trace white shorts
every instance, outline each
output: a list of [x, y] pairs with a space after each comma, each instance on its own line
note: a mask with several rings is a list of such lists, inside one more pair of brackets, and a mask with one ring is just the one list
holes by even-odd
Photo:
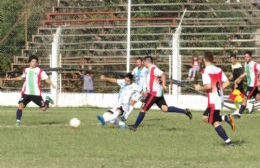
[[132, 95], [131, 100], [133, 100], [137, 102], [141, 101], [142, 97], [142, 95], [138, 92], [136, 92], [136, 93]]

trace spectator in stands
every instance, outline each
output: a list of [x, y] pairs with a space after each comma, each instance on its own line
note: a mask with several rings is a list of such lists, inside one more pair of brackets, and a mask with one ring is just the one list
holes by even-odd
[[93, 74], [89, 72], [85, 72], [82, 74], [83, 73], [79, 73], [81, 74], [81, 78], [83, 81], [83, 88], [86, 93], [92, 93], [94, 92], [93, 79]]
[[199, 58], [196, 56], [193, 57], [192, 66], [189, 70], [189, 72], [187, 80], [194, 81], [195, 79], [196, 74], [199, 72], [200, 68]]

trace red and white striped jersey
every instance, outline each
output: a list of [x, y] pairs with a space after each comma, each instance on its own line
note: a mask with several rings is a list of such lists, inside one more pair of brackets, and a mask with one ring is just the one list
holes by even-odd
[[213, 108], [216, 110], [221, 110], [222, 106], [223, 93], [223, 89], [222, 87], [223, 83], [228, 81], [228, 80], [224, 72], [219, 68], [213, 65], [210, 65], [205, 68], [203, 74], [202, 72], [202, 77], [203, 85], [207, 85], [210, 84], [212, 89], [209, 91], [208, 92], [208, 107]]
[[154, 96], [159, 97], [163, 96], [163, 88], [161, 82], [161, 77], [163, 73], [164, 72], [160, 70], [156, 65], [153, 65], [148, 68], [149, 71], [147, 77], [147, 92]]

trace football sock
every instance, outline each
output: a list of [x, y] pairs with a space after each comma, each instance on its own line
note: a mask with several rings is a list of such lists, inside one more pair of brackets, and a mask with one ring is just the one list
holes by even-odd
[[223, 121], [227, 122], [228, 120], [228, 116], [226, 115], [222, 115], [221, 117], [222, 121]]
[[186, 113], [187, 112], [183, 109], [178, 108], [173, 106], [169, 106], [168, 108], [168, 112], [182, 113]]
[[131, 105], [129, 109], [129, 111], [128, 111], [124, 114], [124, 118], [127, 119], [133, 110], [135, 108]]
[[47, 100], [46, 99], [44, 103], [45, 107], [49, 108], [49, 101]]
[[145, 116], [145, 112], [140, 112], [134, 125], [135, 129], [136, 128], [140, 125], [143, 120]]
[[216, 130], [216, 131], [221, 138], [227, 143], [229, 143], [231, 141], [227, 135], [225, 131], [221, 125], [220, 125], [214, 129]]
[[246, 108], [246, 106], [245, 105], [241, 105], [240, 110], [239, 108], [239, 113], [242, 114]]
[[20, 121], [22, 117], [22, 110], [18, 109], [17, 108], [16, 115], [16, 120], [19, 120]]

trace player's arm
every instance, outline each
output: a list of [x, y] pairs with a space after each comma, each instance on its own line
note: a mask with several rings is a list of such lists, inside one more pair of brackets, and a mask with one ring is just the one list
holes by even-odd
[[211, 84], [199, 85], [201, 84], [196, 84], [195, 86], [195, 90], [199, 91], [206, 92], [212, 89], [212, 88]]
[[52, 81], [48, 78], [48, 79], [43, 80], [52, 87], [55, 88], [56, 88]]
[[235, 84], [239, 84], [246, 76], [247, 74], [245, 72], [237, 78], [234, 82]]
[[17, 76], [19, 77], [11, 78], [5, 78], [5, 80], [12, 81], [16, 81], [23, 80], [25, 78], [21, 76]]
[[166, 75], [163, 73], [161, 76], [162, 85], [164, 90], [167, 90], [166, 79]]
[[117, 83], [117, 79], [115, 78], [111, 78], [104, 76], [106, 75], [101, 75], [100, 78], [101, 82], [102, 81], [113, 83]]

